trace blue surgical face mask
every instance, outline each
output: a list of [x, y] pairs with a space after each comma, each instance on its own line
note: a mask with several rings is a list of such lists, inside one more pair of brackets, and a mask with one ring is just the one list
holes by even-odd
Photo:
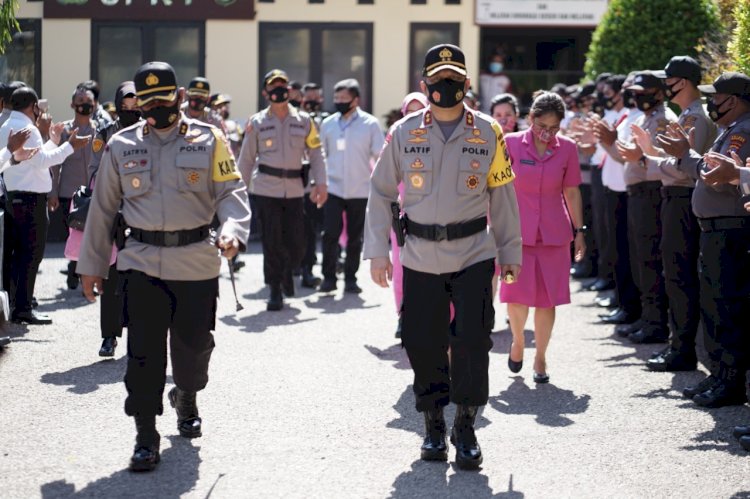
[[496, 74], [502, 72], [504, 68], [504, 64], [500, 62], [490, 62], [489, 67], [489, 71], [494, 74]]

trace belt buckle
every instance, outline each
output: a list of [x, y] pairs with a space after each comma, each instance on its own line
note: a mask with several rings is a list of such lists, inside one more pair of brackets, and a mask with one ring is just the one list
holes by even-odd
[[435, 228], [435, 241], [439, 242], [448, 239], [448, 235], [447, 226], [436, 225]]
[[174, 247], [179, 245], [179, 233], [175, 231], [168, 232], [164, 232], [164, 246], [169, 247]]

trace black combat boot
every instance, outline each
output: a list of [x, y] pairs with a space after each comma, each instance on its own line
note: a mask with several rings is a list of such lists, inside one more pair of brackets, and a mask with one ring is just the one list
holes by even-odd
[[460, 469], [469, 470], [479, 468], [483, 460], [481, 449], [477, 441], [475, 434], [474, 425], [478, 410], [477, 406], [458, 405], [451, 437], [451, 442], [456, 448], [456, 464]]
[[289, 297], [295, 297], [295, 287], [293, 275], [292, 271], [289, 269], [285, 269], [283, 276], [282, 283], [282, 288], [284, 296]]
[[155, 422], [155, 416], [136, 416], [135, 421], [137, 433], [135, 449], [130, 461], [130, 470], [136, 472], [147, 471], [151, 471], [155, 469], [160, 460], [159, 448], [160, 440], [160, 436], [156, 429]]
[[282, 292], [280, 286], [271, 286], [270, 291], [270, 296], [267, 302], [267, 311], [278, 311], [282, 309], [283, 305], [283, 299]]
[[421, 459], [429, 461], [447, 461], [448, 455], [446, 440], [446, 426], [443, 414], [443, 408], [440, 407], [423, 412], [425, 421], [425, 436], [424, 441], [421, 447]]
[[196, 393], [184, 391], [175, 386], [168, 392], [168, 398], [172, 407], [176, 409], [177, 415], [177, 427], [180, 435], [186, 438], [194, 438], [201, 437], [202, 420], [199, 416], [196, 400]]

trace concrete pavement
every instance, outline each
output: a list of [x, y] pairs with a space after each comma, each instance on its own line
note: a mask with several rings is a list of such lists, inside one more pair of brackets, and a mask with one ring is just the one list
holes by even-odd
[[550, 385], [535, 386], [532, 380], [533, 336], [529, 320], [524, 370], [515, 376], [506, 367], [511, 334], [504, 329], [503, 308], [499, 306], [491, 360], [490, 401], [479, 419], [478, 437], [485, 456], [480, 472], [460, 472], [450, 463], [426, 463], [418, 460], [423, 419], [415, 412], [408, 359], [393, 336], [396, 323], [392, 294], [371, 284], [366, 263], [359, 272], [364, 294], [321, 296], [300, 288], [281, 313], [266, 313], [260, 247], [256, 242], [243, 257], [248, 265], [239, 273], [238, 291], [245, 309], [237, 315], [225, 266], [209, 386], [198, 396], [205, 436], [191, 441], [177, 437], [174, 412], [168, 405], [158, 423], [162, 438], [162, 462], [155, 473], [135, 475], [125, 469], [133, 446], [134, 424], [123, 414], [125, 351], [122, 341], [113, 360], [99, 359], [98, 304], [89, 305], [78, 291], [66, 290], [61, 244], [50, 245], [36, 286], [41, 310], [52, 314], [53, 326], [6, 327], [14, 341], [0, 355], [0, 498], [131, 497], [436, 498], [533, 497], [750, 497], [750, 459], [731, 436], [732, 425], [750, 422], [748, 406], [703, 410], [681, 397], [680, 390], [703, 376], [699, 373], [650, 373], [642, 365], [655, 346], [634, 346], [613, 337], [611, 327], [593, 325], [598, 309], [589, 306], [593, 293], [574, 293], [574, 305], [560, 308], [548, 356]]

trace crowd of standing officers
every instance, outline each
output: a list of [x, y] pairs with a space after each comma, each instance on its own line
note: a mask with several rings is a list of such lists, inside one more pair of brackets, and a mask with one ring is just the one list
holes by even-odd
[[[381, 287], [393, 283], [399, 337], [414, 371], [415, 407], [424, 415], [425, 437], [420, 452], [424, 460], [447, 460], [449, 437], [460, 469], [477, 469], [484, 459], [473, 427], [479, 410], [488, 402], [490, 334], [495, 327], [494, 296], [507, 305], [512, 341], [507, 366], [514, 374], [523, 370], [524, 326], [533, 307], [535, 347], [533, 381], [549, 383], [546, 353], [554, 328], [556, 306], [570, 303], [569, 278], [593, 278], [583, 286], [598, 293], [602, 324], [614, 325], [614, 334], [634, 343], [666, 343], [646, 364], [653, 371], [697, 370], [700, 344], [706, 348], [709, 376], [683, 393], [698, 405], [711, 408], [745, 403], [750, 353], [741, 315], [750, 303], [750, 165], [750, 77], [729, 71], [705, 86], [701, 65], [688, 56], [674, 56], [663, 69], [599, 75], [593, 83], [539, 90], [528, 107], [508, 93], [498, 95], [480, 113], [461, 48], [443, 43], [426, 52], [420, 88], [404, 97], [399, 114], [384, 133], [378, 119], [362, 109], [359, 82], [344, 78], [331, 89], [335, 113], [323, 112], [323, 89], [315, 83], [293, 83], [283, 69], [269, 70], [260, 83], [268, 105], [241, 125], [229, 118], [230, 96], [212, 92], [208, 79], [196, 77], [183, 89], [169, 63], [149, 62], [118, 87], [110, 115], [100, 103], [97, 82], [82, 82], [71, 93], [72, 120], [54, 124], [33, 89], [18, 81], [1, 86], [0, 191], [5, 208], [3, 286], [9, 293], [14, 322], [49, 325], [51, 318], [34, 310], [34, 281], [44, 250], [49, 212], [62, 211], [66, 229], [66, 285], [101, 303], [101, 356], [113, 357], [124, 326], [129, 328], [125, 412], [136, 421], [136, 445], [130, 464], [132, 471], [154, 470], [160, 459], [156, 416], [162, 414], [167, 352], [171, 355], [175, 385], [166, 397], [177, 413], [177, 431], [188, 439], [203, 435], [196, 394], [207, 385], [222, 256], [236, 272], [245, 265], [237, 257], [251, 240], [261, 240], [268, 312], [283, 310], [285, 297], [294, 297], [296, 276], [301, 286], [331, 294], [343, 273], [344, 293], [361, 293], [357, 275], [362, 257], [371, 260], [370, 277]], [[450, 402], [458, 406], [450, 432], [442, 412]], [[750, 449], [750, 427], [734, 430], [743, 447]], [[321, 278], [313, 273], [321, 241]]]

